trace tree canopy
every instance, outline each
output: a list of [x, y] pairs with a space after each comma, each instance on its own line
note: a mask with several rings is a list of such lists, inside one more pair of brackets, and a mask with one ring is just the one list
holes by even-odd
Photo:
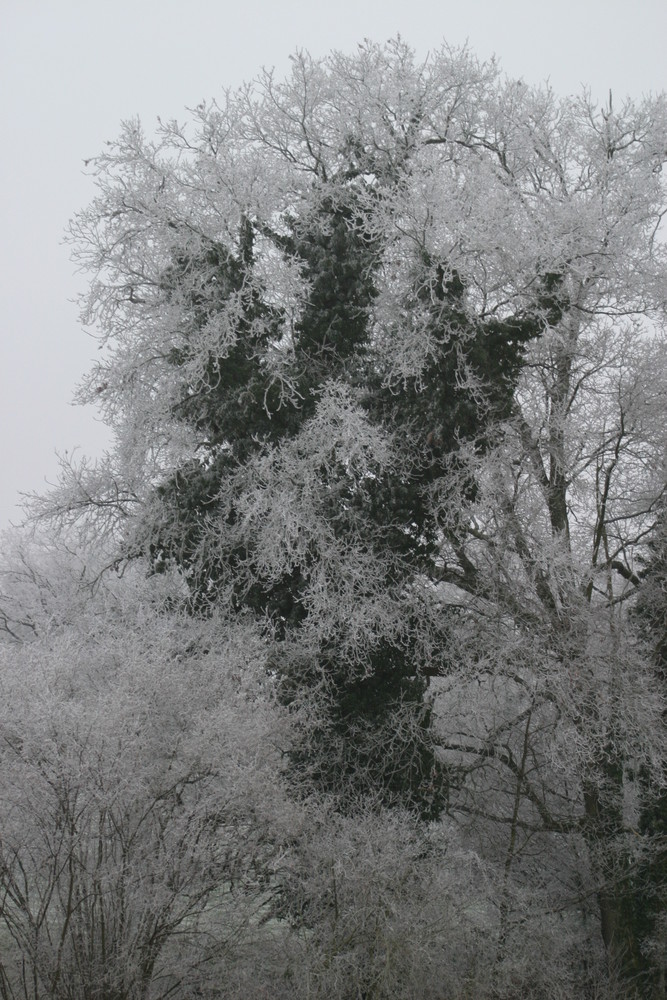
[[[649, 883], [655, 899], [664, 901], [664, 865], [645, 861], [664, 853], [664, 829], [639, 818], [665, 799], [664, 681], [641, 622], [659, 620], [659, 558], [646, 586], [642, 568], [664, 517], [665, 475], [667, 257], [664, 236], [667, 103], [663, 96], [597, 108], [586, 94], [567, 98], [502, 77], [495, 63], [481, 64], [466, 50], [440, 49], [422, 63], [398, 40], [316, 60], [297, 52], [285, 81], [266, 70], [250, 84], [159, 128], [152, 139], [133, 120], [92, 164], [98, 195], [70, 226], [75, 259], [91, 275], [82, 314], [105, 348], [78, 395], [97, 404], [116, 433], [116, 448], [99, 466], [65, 467], [58, 492], [35, 505], [36, 514], [104, 536], [117, 564], [132, 561], [180, 580], [179, 601], [193, 618], [253, 623], [277, 705], [295, 722], [284, 756], [284, 777], [294, 802], [327, 801], [340, 825], [373, 809], [386, 823], [455, 824], [467, 847], [496, 868], [494, 967], [509, 969], [527, 919], [553, 937], [558, 913], [574, 929], [571, 962], [581, 992], [595, 947], [586, 936], [592, 920], [614, 975], [644, 996], [665, 975], [657, 904], [649, 921], [638, 918], [636, 901]], [[286, 891], [280, 913], [315, 927], [318, 906]]]

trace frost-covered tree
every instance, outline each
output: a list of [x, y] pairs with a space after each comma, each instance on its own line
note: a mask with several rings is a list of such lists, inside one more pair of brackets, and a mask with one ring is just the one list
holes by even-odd
[[0, 538], [0, 643], [21, 643], [65, 631], [76, 625], [83, 613], [106, 615], [113, 609], [115, 614], [122, 614], [132, 603], [134, 594], [143, 602], [149, 601], [154, 608], [181, 604], [185, 590], [182, 580], [175, 574], [165, 574], [147, 590], [145, 584], [145, 568], [134, 566], [130, 569], [120, 564], [116, 547], [87, 543], [77, 534], [36, 529], [28, 523], [6, 530]]
[[[227, 941], [239, 933], [265, 894], [261, 879], [280, 843], [275, 726], [268, 699], [262, 696], [261, 645], [254, 629], [155, 613], [147, 586], [141, 602], [138, 588], [131, 588], [134, 607], [120, 614], [117, 602], [81, 613], [66, 631], [0, 650], [0, 941], [0, 995], [27, 1000], [85, 997], [121, 1000], [184, 995], [211, 962], [224, 956]], [[275, 786], [270, 805], [263, 793], [268, 781]]]
[[300, 52], [284, 82], [267, 73], [221, 102], [197, 107], [186, 124], [165, 121], [151, 140], [134, 121], [94, 164], [99, 196], [71, 225], [77, 260], [92, 274], [82, 318], [99, 332], [106, 351], [81, 391], [81, 399], [98, 401], [117, 434], [117, 448], [98, 469], [68, 470], [46, 509], [68, 523], [87, 517], [116, 536], [119, 556], [148, 558], [153, 570], [178, 569], [194, 612], [252, 613], [265, 629], [267, 669], [302, 726], [288, 753], [295, 788], [334, 795], [343, 814], [373, 792], [383, 806], [404, 805], [426, 819], [450, 812], [502, 872], [507, 894], [496, 919], [499, 966], [511, 955], [524, 917], [511, 904], [517, 885], [534, 884], [546, 909], [559, 908], [581, 924], [596, 918], [613, 968], [629, 981], [641, 936], [627, 913], [628, 889], [646, 846], [634, 809], [638, 774], [663, 775], [662, 692], [628, 615], [639, 580], [638, 563], [664, 494], [665, 359], [664, 161], [667, 149], [667, 108], [663, 97], [597, 109], [586, 95], [559, 100], [551, 90], [502, 79], [495, 64], [480, 64], [467, 52], [444, 48], [419, 65], [401, 41], [315, 61]]

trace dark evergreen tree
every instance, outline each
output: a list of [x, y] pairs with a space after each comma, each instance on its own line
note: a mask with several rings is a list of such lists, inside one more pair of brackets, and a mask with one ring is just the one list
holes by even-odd
[[[237, 249], [212, 246], [195, 259], [180, 258], [163, 280], [169, 294], [183, 294], [180, 284], [194, 272], [198, 279], [187, 312], [193, 330], [210, 321], [236, 295], [234, 344], [224, 357], [211, 357], [197, 392], [185, 384], [174, 414], [202, 435], [200, 454], [157, 488], [157, 510], [152, 508], [149, 553], [157, 570], [175, 561], [188, 581], [193, 609], [200, 612], [215, 603], [221, 588], [232, 581], [236, 606], [269, 618], [279, 640], [293, 639], [309, 614], [301, 599], [314, 551], [279, 580], [256, 578], [250, 587], [238, 586], [238, 567], [254, 557], [247, 545], [228, 552], [225, 562], [207, 556], [204, 543], [212, 520], [218, 516], [222, 481], [263, 448], [295, 436], [312, 415], [324, 385], [335, 381], [363, 387], [362, 400], [370, 420], [397, 437], [414, 460], [405, 469], [370, 475], [363, 490], [337, 487], [328, 516], [342, 544], [359, 544], [360, 525], [366, 524], [368, 546], [380, 543], [395, 556], [386, 588], [408, 586], [416, 574], [430, 574], [442, 531], [428, 504], [428, 486], [450, 470], [462, 441], [483, 449], [500, 421], [509, 418], [526, 343], [544, 329], [547, 279], [537, 283], [542, 295], [524, 315], [503, 320], [470, 320], [464, 305], [465, 288], [457, 272], [427, 258], [416, 283], [416, 298], [428, 303], [440, 349], [417, 381], [407, 381], [399, 393], [386, 391], [369, 321], [381, 248], [370, 235], [356, 190], [333, 184], [304, 218], [289, 218], [283, 232], [263, 226], [261, 236], [300, 266], [308, 292], [293, 331], [295, 393], [290, 401], [280, 398], [260, 359], [265, 345], [280, 336], [280, 314], [265, 303], [252, 274], [255, 228], [244, 218]], [[437, 757], [427, 693], [428, 676], [443, 667], [423, 662], [407, 631], [397, 642], [379, 639], [362, 663], [352, 663], [333, 642], [315, 654], [311, 670], [300, 669], [282, 688], [287, 702], [317, 690], [320, 708], [328, 706], [328, 716], [289, 756], [304, 786], [336, 792], [347, 808], [362, 794], [411, 807], [427, 818], [437, 817], [447, 801], [448, 779]], [[387, 729], [399, 710], [413, 714], [399, 740], [391, 739]], [[482, 393], [472, 394], [465, 386], [464, 369], [471, 371]], [[182, 366], [188, 349], [186, 336], [184, 348], [173, 352], [172, 363]], [[291, 674], [288, 658], [275, 663], [280, 674]], [[234, 508], [226, 512], [232, 527]]]
[[[183, 367], [188, 358], [188, 337], [228, 308], [230, 298], [236, 297], [234, 344], [223, 357], [209, 357], [204, 378], [195, 389], [185, 383], [173, 415], [202, 435], [198, 458], [189, 461], [156, 489], [146, 550], [157, 572], [176, 564], [187, 579], [192, 609], [198, 614], [215, 605], [222, 587], [235, 577], [234, 567], [254, 557], [247, 547], [230, 551], [225, 565], [207, 556], [204, 544], [211, 521], [219, 515], [219, 494], [223, 481], [261, 449], [296, 435], [313, 413], [323, 386], [334, 380], [356, 384], [368, 368], [369, 309], [373, 299], [378, 247], [364, 231], [363, 219], [353, 191], [334, 186], [306, 218], [288, 218], [285, 234], [263, 228], [262, 235], [300, 266], [309, 293], [293, 330], [295, 395], [288, 402], [280, 398], [261, 362], [262, 348], [279, 337], [280, 313], [263, 302], [252, 274], [254, 230], [250, 221], [243, 219], [238, 246], [232, 250], [215, 244], [193, 258], [182, 254], [163, 277], [166, 297], [187, 297], [188, 329], [182, 347], [171, 352], [171, 364]], [[327, 690], [319, 705], [328, 707], [328, 720], [290, 752], [291, 766], [303, 789], [314, 787], [338, 794], [342, 808], [351, 808], [363, 796], [408, 806], [427, 818], [437, 816], [443, 808], [446, 785], [436, 758], [422, 664], [403, 647], [379, 641], [364, 664], [352, 664], [333, 642], [316, 654], [313, 669], [281, 685], [286, 701], [309, 696], [324, 676]], [[308, 569], [307, 561], [278, 580], [256, 579], [250, 587], [235, 586], [235, 605], [269, 619], [278, 639], [292, 638], [308, 614], [300, 599]], [[374, 521], [382, 529], [390, 529], [397, 510], [385, 511], [391, 522], [383, 525], [377, 500], [378, 490], [400, 491], [400, 484], [387, 482], [361, 496], [349, 489], [332, 497], [330, 517], [341, 540], [359, 530], [358, 520], [340, 515], [370, 502]], [[420, 489], [403, 489], [406, 513], [413, 522]], [[399, 711], [408, 716], [405, 732], [393, 740], [388, 728]], [[393, 535], [398, 550], [405, 549], [402, 532]], [[283, 662], [278, 670], [289, 674], [289, 663]], [[401, 583], [397, 579], [387, 579], [387, 588]]]

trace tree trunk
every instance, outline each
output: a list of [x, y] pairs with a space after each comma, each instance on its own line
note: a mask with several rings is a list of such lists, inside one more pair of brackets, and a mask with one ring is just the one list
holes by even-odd
[[610, 969], [628, 988], [628, 997], [649, 997], [647, 977], [648, 966], [641, 950], [641, 944], [633, 916], [631, 875], [628, 856], [622, 845], [622, 768], [610, 753], [602, 766], [602, 774], [589, 780], [584, 786], [585, 836], [590, 853], [593, 872], [598, 887], [596, 892], [600, 918], [600, 929]]

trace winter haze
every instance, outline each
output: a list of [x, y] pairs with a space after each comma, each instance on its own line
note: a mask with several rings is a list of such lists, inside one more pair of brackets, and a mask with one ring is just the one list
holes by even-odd
[[74, 299], [85, 286], [85, 276], [76, 274], [61, 239], [68, 220], [91, 200], [94, 191], [83, 161], [101, 151], [105, 141], [117, 137], [120, 121], [138, 115], [149, 133], [157, 117], [185, 117], [184, 110], [254, 76], [262, 66], [275, 66], [280, 75], [287, 69], [289, 54], [302, 47], [317, 57], [336, 47], [350, 53], [365, 36], [379, 42], [399, 34], [422, 55], [445, 39], [452, 45], [468, 44], [481, 60], [496, 54], [506, 74], [534, 83], [549, 78], [557, 93], [577, 92], [585, 84], [602, 103], [610, 88], [617, 97], [660, 91], [667, 85], [664, 44], [667, 33], [667, 8], [661, 0], [541, 3], [534, 0], [471, 0], [467, 3], [383, 0], [343, 0], [331, 5], [309, 5], [294, 1], [234, 3], [104, 0], [91, 4], [69, 0], [2, 0], [0, 46], [1, 134], [3, 138], [0, 297], [2, 360], [0, 375], [1, 450], [0, 527], [21, 519], [18, 491], [40, 491], [57, 478], [57, 453], [78, 449], [93, 456], [103, 449], [108, 436], [92, 412], [70, 405], [74, 387], [96, 353], [97, 343], [80, 328]]

